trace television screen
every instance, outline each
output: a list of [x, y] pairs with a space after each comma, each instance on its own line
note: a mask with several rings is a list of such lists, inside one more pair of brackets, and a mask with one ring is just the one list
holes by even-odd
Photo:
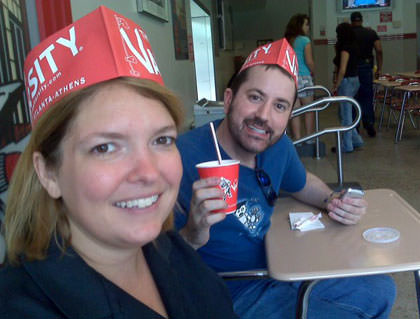
[[342, 0], [342, 10], [349, 10], [370, 9], [376, 9], [387, 8], [391, 8], [391, 0]]

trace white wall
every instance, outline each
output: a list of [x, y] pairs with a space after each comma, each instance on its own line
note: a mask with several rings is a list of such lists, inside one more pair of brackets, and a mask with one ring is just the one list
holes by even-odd
[[[185, 126], [188, 128], [192, 120], [192, 107], [197, 98], [195, 80], [194, 63], [189, 60], [175, 60], [172, 20], [171, 14], [169, 14], [169, 22], [163, 22], [148, 15], [137, 12], [136, 0], [127, 1], [103, 0], [71, 0], [73, 20], [78, 19], [96, 8], [100, 5], [104, 5], [111, 9], [116, 11], [137, 23], [145, 30], [148, 36], [160, 70], [166, 86], [171, 89], [179, 95], [184, 103], [186, 111], [186, 117]], [[189, 34], [191, 34], [191, 23], [188, 18], [187, 24], [189, 29]], [[189, 1], [186, 1], [187, 11], [187, 15], [189, 18]]]

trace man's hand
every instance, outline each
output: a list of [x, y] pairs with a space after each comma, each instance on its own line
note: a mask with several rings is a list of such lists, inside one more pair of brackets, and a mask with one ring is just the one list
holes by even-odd
[[348, 225], [357, 224], [366, 213], [367, 207], [368, 205], [366, 200], [362, 198], [351, 198], [346, 196], [343, 198], [331, 198], [328, 202], [326, 206], [328, 213], [330, 218], [344, 224]]
[[197, 180], [192, 187], [193, 189], [189, 215], [187, 223], [180, 231], [181, 236], [194, 248], [197, 249], [201, 247], [207, 243], [210, 235], [209, 232], [212, 225], [221, 221], [226, 217], [226, 213], [215, 213], [211, 211], [227, 208], [227, 204], [223, 199], [223, 191], [218, 188], [220, 178], [214, 177]]

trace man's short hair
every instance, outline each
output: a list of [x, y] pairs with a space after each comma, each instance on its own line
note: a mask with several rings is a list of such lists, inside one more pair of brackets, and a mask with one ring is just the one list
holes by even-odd
[[[249, 70], [256, 66], [254, 66], [246, 69], [242, 71], [237, 73], [233, 77], [229, 82], [228, 86], [232, 91], [234, 98], [236, 95], [243, 83], [247, 81], [248, 77]], [[261, 66], [265, 66], [265, 70], [273, 69], [277, 69], [280, 71], [294, 82], [294, 79], [292, 75], [287, 71], [283, 68], [276, 64], [266, 64]], [[297, 87], [295, 90], [295, 95], [293, 105], [295, 104], [297, 97]]]
[[363, 19], [362, 14], [358, 11], [352, 13], [350, 18], [351, 20], [351, 22], [359, 22], [363, 21]]

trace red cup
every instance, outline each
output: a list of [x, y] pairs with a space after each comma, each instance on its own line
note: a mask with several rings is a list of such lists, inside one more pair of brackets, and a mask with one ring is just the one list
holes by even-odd
[[223, 198], [228, 206], [226, 209], [222, 209], [213, 211], [214, 213], [218, 213], [223, 212], [227, 214], [233, 213], [236, 211], [237, 203], [238, 182], [239, 174], [239, 160], [222, 160], [221, 164], [217, 161], [212, 161], [200, 163], [196, 165], [196, 167], [201, 178], [216, 177], [220, 177], [221, 180], [218, 186], [224, 193]]

